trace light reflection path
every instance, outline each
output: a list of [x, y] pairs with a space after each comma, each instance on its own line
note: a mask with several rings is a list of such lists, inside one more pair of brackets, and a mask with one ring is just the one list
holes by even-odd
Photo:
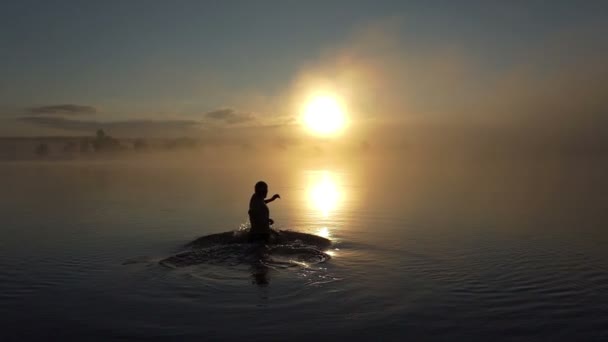
[[343, 199], [344, 193], [341, 189], [338, 176], [333, 172], [325, 170], [313, 171], [308, 174], [307, 201], [311, 210], [317, 218], [317, 222], [323, 226], [316, 228], [315, 234], [330, 239], [332, 238], [331, 225], [336, 219], [336, 215], [343, 203]]
[[316, 233], [316, 235], [326, 238], [331, 239], [331, 233], [328, 227], [320, 227]]
[[310, 174], [310, 180], [308, 193], [310, 202], [313, 208], [317, 210], [322, 214], [324, 218], [328, 218], [332, 212], [336, 210], [341, 203], [341, 192], [339, 191], [335, 174], [328, 171], [318, 171]]

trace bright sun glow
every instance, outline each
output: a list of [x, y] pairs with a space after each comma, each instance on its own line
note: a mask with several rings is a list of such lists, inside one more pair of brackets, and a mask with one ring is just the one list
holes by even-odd
[[316, 96], [306, 104], [303, 114], [303, 119], [308, 129], [317, 134], [322, 135], [331, 135], [339, 132], [346, 126], [346, 119], [344, 111], [341, 105], [336, 98], [329, 96]]

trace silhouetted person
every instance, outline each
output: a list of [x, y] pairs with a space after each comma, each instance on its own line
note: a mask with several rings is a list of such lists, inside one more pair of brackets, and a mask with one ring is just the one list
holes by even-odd
[[273, 195], [271, 199], [266, 199], [268, 192], [268, 186], [264, 181], [260, 181], [255, 184], [255, 191], [250, 200], [249, 208], [248, 212], [251, 226], [249, 241], [261, 241], [266, 242], [269, 240], [271, 232], [270, 227], [274, 222], [269, 216], [269, 210], [266, 204], [280, 197], [278, 194]]

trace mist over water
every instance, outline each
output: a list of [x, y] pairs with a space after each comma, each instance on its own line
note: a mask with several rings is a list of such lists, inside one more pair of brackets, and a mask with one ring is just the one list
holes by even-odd
[[[608, 100], [608, 1], [323, 1], [193, 1], [58, 1], [3, 1], [0, 13], [0, 330], [0, 341], [142, 340], [315, 341], [608, 341]], [[256, 181], [267, 181], [270, 195], [281, 194], [269, 205], [276, 238], [268, 245], [248, 243], [248, 206]]]
[[[608, 273], [606, 196], [608, 163], [600, 157], [492, 158], [466, 155], [368, 153], [341, 159], [328, 152], [314, 157], [296, 158], [283, 151], [273, 155], [241, 150], [220, 155], [152, 154], [138, 159], [7, 162], [0, 164], [0, 214], [3, 237], [0, 241], [0, 310], [6, 338], [83, 338], [94, 335], [101, 339], [210, 338], [286, 339], [293, 337], [388, 338], [494, 340], [530, 339], [603, 340], [608, 335]], [[333, 258], [320, 264], [258, 269], [247, 263], [202, 264], [176, 269], [163, 268], [157, 261], [179, 252], [183, 245], [202, 235], [236, 230], [247, 221], [247, 205], [255, 181], [267, 180], [271, 193], [281, 193], [281, 199], [269, 204], [277, 228], [306, 232], [330, 238], [335, 243], [328, 251]]]

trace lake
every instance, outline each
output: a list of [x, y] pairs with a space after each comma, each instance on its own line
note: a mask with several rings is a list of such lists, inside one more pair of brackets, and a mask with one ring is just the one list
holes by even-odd
[[[150, 160], [5, 162], [0, 164], [0, 223], [3, 231], [0, 243], [0, 310], [3, 340], [150, 340], [303, 340], [307, 339], [488, 341], [579, 341], [608, 340], [608, 179], [608, 162], [588, 159], [548, 160], [488, 160], [480, 161], [427, 158], [409, 162], [404, 159], [258, 163], [244, 160], [228, 163]], [[247, 205], [256, 181], [268, 181], [270, 194], [279, 193], [282, 198], [268, 205], [276, 227], [325, 236], [333, 241], [327, 262], [258, 269], [245, 262], [202, 264], [172, 269], [157, 262], [180, 251], [184, 244], [202, 235], [236, 230], [247, 223]]]

